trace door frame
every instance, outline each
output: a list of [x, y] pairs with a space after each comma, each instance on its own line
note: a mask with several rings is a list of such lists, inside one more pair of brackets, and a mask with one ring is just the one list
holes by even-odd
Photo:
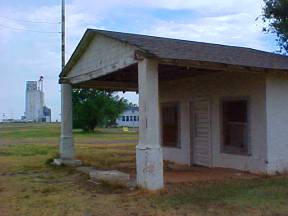
[[190, 142], [189, 149], [190, 159], [189, 161], [191, 166], [194, 165], [194, 129], [195, 131], [194, 122], [195, 122], [193, 110], [193, 103], [196, 103], [204, 100], [208, 102], [208, 143], [208, 158], [209, 158], [208, 162], [207, 167], [212, 167], [213, 163], [212, 162], [213, 153], [212, 148], [212, 132], [211, 121], [212, 123], [211, 116], [212, 118], [211, 111], [211, 98], [208, 96], [197, 96], [199, 97], [194, 97], [190, 99], [189, 100], [189, 134]]

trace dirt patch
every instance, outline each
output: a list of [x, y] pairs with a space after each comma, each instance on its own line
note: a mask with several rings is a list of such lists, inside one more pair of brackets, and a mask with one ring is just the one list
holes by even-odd
[[166, 184], [173, 183], [190, 183], [199, 182], [218, 181], [232, 179], [248, 179], [255, 178], [258, 176], [250, 173], [244, 172], [243, 172], [231, 169], [217, 168], [211, 168], [192, 166], [194, 167], [182, 167], [182, 168], [178, 170], [175, 167], [175, 170], [171, 170], [171, 169], [164, 172], [164, 179]]
[[8, 210], [6, 210], [8, 209], [0, 206], [0, 215], [3, 216], [9, 216], [10, 214]]

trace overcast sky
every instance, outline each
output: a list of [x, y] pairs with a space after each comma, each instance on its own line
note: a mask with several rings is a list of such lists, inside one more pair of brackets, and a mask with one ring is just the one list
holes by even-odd
[[[274, 52], [277, 48], [275, 44], [275, 38], [262, 32], [263, 25], [261, 19], [255, 20], [261, 14], [262, 0], [141, 0], [66, 0], [67, 30], [67, 46], [66, 59], [67, 61], [82, 36], [86, 28], [95, 28], [176, 38], [249, 47]], [[60, 119], [60, 88], [58, 84], [58, 75], [60, 71], [61, 60], [60, 49], [60, 24], [59, 26], [61, 7], [60, 9], [61, 0], [0, 0], [0, 71], [1, 75], [0, 84], [0, 114], [5, 113], [7, 117], [19, 118], [24, 113], [25, 101], [25, 80], [37, 80], [42, 74], [44, 78], [45, 100], [47, 106], [52, 108], [52, 119]], [[133, 94], [124, 95], [135, 104], [138, 100], [137, 96]], [[33, 23], [25, 21], [42, 22], [44, 23]], [[29, 30], [42, 32], [30, 32]]]

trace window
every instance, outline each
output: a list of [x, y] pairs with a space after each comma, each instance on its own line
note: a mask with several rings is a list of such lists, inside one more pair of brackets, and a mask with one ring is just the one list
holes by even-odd
[[139, 121], [139, 116], [137, 116], [137, 121]]
[[133, 121], [133, 116], [130, 116], [130, 121]]
[[222, 150], [224, 153], [239, 154], [248, 154], [248, 100], [224, 100], [222, 104], [222, 131], [223, 135], [222, 136]]
[[122, 121], [125, 121], [125, 116], [122, 116]]
[[137, 119], [137, 116], [134, 116], [134, 120], [136, 123]]
[[126, 116], [126, 121], [129, 122], [129, 116]]
[[162, 138], [162, 145], [168, 147], [178, 147], [180, 146], [179, 137], [179, 124], [180, 126], [179, 117], [179, 108], [178, 104], [172, 104], [168, 103], [170, 104], [164, 104], [161, 106], [161, 110]]

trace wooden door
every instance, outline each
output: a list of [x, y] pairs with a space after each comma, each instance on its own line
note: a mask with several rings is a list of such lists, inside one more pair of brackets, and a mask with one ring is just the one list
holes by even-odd
[[211, 152], [210, 129], [210, 106], [208, 98], [197, 98], [190, 102], [190, 113], [191, 143], [191, 163], [194, 164], [204, 166], [211, 166]]

